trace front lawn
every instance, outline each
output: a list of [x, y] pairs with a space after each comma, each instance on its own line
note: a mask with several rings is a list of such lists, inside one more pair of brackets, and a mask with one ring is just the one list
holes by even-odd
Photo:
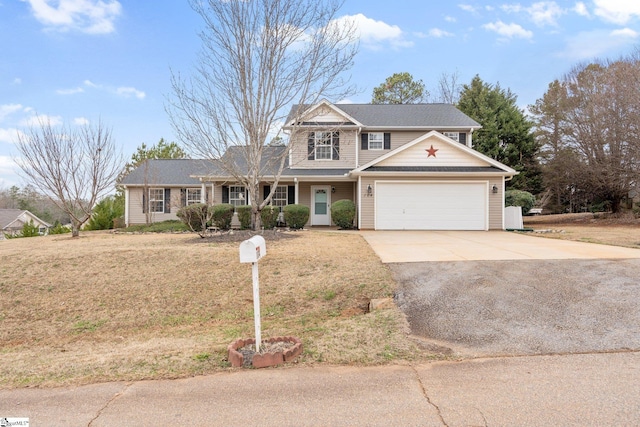
[[[239, 263], [238, 242], [211, 238], [203, 239], [193, 234], [120, 234], [109, 232], [82, 232], [80, 239], [62, 235], [0, 241], [0, 388], [81, 384], [101, 381], [176, 378], [230, 369], [226, 357], [226, 346], [236, 338], [253, 336], [253, 315], [251, 265]], [[365, 313], [369, 299], [391, 296], [395, 286], [390, 273], [358, 234], [306, 231], [267, 236], [267, 256], [259, 263], [261, 292], [262, 336], [296, 335], [302, 339], [305, 348], [298, 364], [373, 364], [430, 358], [407, 338], [408, 325], [398, 309]]]

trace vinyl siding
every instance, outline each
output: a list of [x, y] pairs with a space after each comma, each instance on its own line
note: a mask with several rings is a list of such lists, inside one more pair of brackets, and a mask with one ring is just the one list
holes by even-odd
[[322, 169], [333, 168], [356, 168], [356, 150], [359, 144], [358, 136], [356, 131], [339, 131], [339, 146], [340, 144], [339, 160], [308, 160], [308, 151], [307, 144], [308, 132], [300, 132], [297, 136], [292, 148], [291, 165], [292, 169], [298, 168], [309, 169], [318, 168]]
[[[431, 137], [384, 160], [376, 164], [376, 166], [433, 166], [444, 167], [467, 166], [477, 166], [482, 167], [487, 165], [486, 161], [473, 156], [451, 145], [440, 140], [436, 137]], [[429, 156], [426, 150], [432, 147], [436, 150], [435, 156]]]
[[[503, 185], [502, 181], [503, 177], [485, 177], [471, 178], [467, 177], [453, 178], [449, 177], [445, 178], [412, 178], [403, 176], [400, 180], [407, 181], [419, 181], [423, 182], [436, 181], [476, 181], [488, 182], [489, 192], [489, 198], [488, 221], [490, 230], [499, 230], [503, 229], [503, 198], [502, 189]], [[396, 178], [391, 177], [377, 178], [371, 177], [363, 177], [361, 187], [361, 229], [374, 229], [375, 225], [375, 184], [377, 180], [386, 181], [391, 181]], [[367, 196], [367, 185], [371, 185], [373, 189], [373, 196]], [[491, 190], [494, 184], [498, 187], [498, 193], [494, 194]]]
[[[143, 187], [129, 187], [129, 225], [142, 224], [146, 224], [146, 213], [143, 212]], [[172, 187], [155, 186], [147, 188], [169, 188], [171, 191], [171, 198], [170, 202], [171, 212], [167, 213], [154, 212], [150, 213], [150, 219], [151, 223], [160, 222], [170, 220], [175, 220], [179, 219], [176, 214], [181, 205], [181, 190], [186, 187]], [[211, 184], [206, 186], [206, 199], [211, 200]], [[202, 189], [199, 185], [198, 187], [188, 187]]]
[[[362, 150], [360, 144], [358, 145], [359, 153], [359, 166], [369, 163], [377, 158], [386, 154], [390, 151], [392, 151], [412, 141], [429, 132], [427, 131], [397, 131], [395, 132], [391, 131], [391, 150]], [[375, 132], [377, 131], [372, 130], [370, 131], [363, 131], [363, 133]], [[470, 138], [469, 134], [467, 134], [467, 138]]]

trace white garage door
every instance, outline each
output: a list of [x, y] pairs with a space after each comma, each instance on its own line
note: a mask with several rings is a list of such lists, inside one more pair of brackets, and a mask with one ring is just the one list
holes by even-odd
[[376, 229], [383, 230], [487, 230], [487, 215], [488, 191], [486, 182], [377, 182], [375, 188], [376, 201], [375, 205]]

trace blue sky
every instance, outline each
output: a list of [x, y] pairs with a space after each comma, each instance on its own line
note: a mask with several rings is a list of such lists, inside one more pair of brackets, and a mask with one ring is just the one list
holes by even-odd
[[[171, 93], [169, 77], [171, 69], [188, 75], [193, 69], [200, 44], [197, 34], [201, 26], [200, 19], [183, 0], [130, 1], [100, 0], [0, 0], [0, 189], [22, 184], [14, 166], [16, 134], [33, 123], [36, 113], [54, 123], [73, 125], [100, 120], [113, 129], [113, 137], [127, 159], [141, 143], [154, 144], [161, 138], [177, 141], [164, 109], [165, 100]], [[518, 104], [524, 108], [542, 96], [550, 82], [566, 73], [576, 64], [598, 58], [615, 58], [633, 51], [640, 41], [640, 0], [475, 1], [407, 0], [393, 2], [378, 0], [346, 0], [338, 16], [356, 20], [360, 36], [360, 49], [350, 73], [361, 92], [349, 98], [350, 102], [369, 102], [374, 87], [396, 72], [409, 72], [433, 93], [442, 73], [458, 73], [460, 83], [468, 83], [476, 73], [487, 83], [498, 83], [518, 95]]]

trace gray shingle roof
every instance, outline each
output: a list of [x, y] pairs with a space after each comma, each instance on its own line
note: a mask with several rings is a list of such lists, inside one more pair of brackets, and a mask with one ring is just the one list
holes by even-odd
[[[337, 109], [341, 110], [365, 126], [373, 128], [380, 127], [390, 128], [395, 127], [414, 127], [435, 129], [450, 128], [479, 128], [480, 124], [465, 114], [453, 105], [441, 103], [431, 104], [333, 104]], [[293, 105], [287, 123], [291, 121], [299, 106]]]
[[152, 159], [144, 162], [122, 179], [121, 184], [126, 185], [151, 185], [155, 184], [171, 186], [183, 186], [199, 185], [200, 181], [196, 178], [192, 178], [191, 175], [209, 175], [220, 169], [219, 168], [216, 161], [205, 160], [201, 159]]
[[19, 209], [0, 209], [0, 230], [3, 229], [13, 222], [21, 215], [25, 212], [28, 212], [36, 218], [43, 224], [49, 226], [51, 225], [47, 223], [28, 211]]

